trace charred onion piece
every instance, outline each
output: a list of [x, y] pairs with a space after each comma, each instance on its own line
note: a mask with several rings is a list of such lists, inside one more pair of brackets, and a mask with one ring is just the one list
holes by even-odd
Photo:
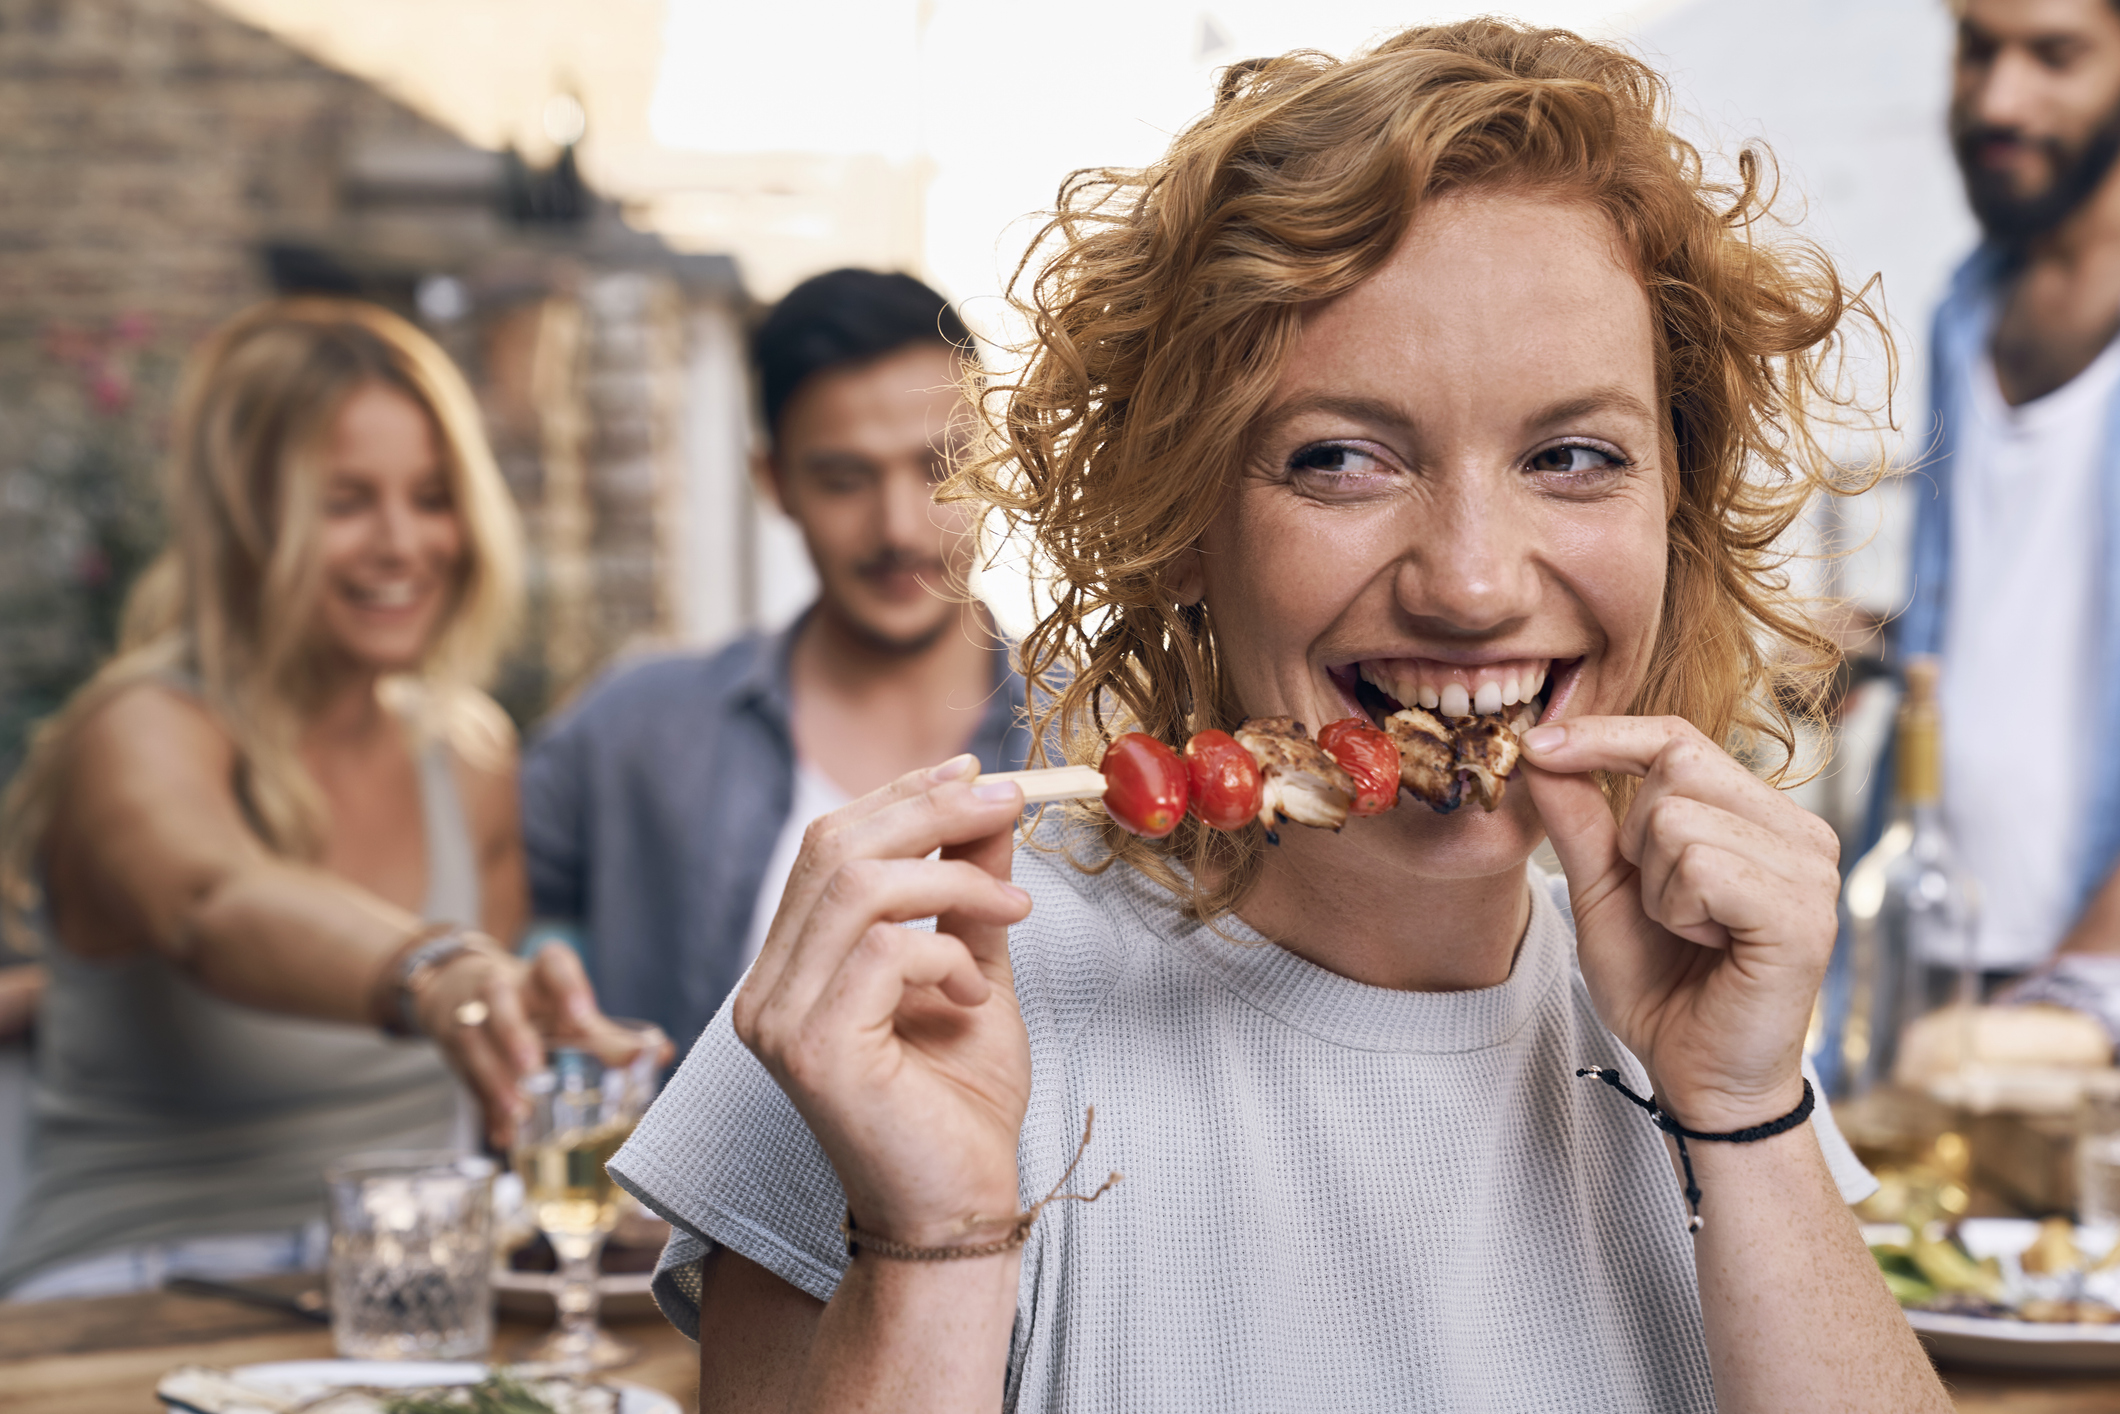
[[1344, 824], [1356, 792], [1355, 781], [1310, 738], [1303, 724], [1285, 716], [1249, 719], [1240, 725], [1234, 736], [1258, 764], [1264, 782], [1259, 819], [1273, 839], [1275, 823], [1281, 819], [1337, 831]]
[[1430, 710], [1416, 707], [1400, 709], [1387, 720], [1386, 727], [1401, 751], [1401, 785], [1441, 814], [1455, 810], [1470, 794], [1490, 813], [1499, 805], [1520, 758], [1519, 735], [1536, 723], [1537, 709], [1526, 703], [1507, 716], [1496, 714], [1444, 720]]
[[1443, 815], [1455, 810], [1463, 803], [1465, 782], [1456, 767], [1456, 740], [1454, 731], [1430, 710], [1416, 706], [1399, 710], [1387, 719], [1386, 728], [1400, 750], [1400, 784], [1417, 799]]
[[1474, 717], [1458, 724], [1456, 738], [1459, 773], [1467, 779], [1483, 808], [1490, 813], [1498, 807], [1520, 754], [1517, 737], [1499, 715]]

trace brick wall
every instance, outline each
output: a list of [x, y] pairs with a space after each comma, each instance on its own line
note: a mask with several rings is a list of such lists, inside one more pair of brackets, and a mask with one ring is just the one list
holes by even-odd
[[[628, 640], [671, 630], [669, 530], [686, 477], [673, 402], [683, 385], [688, 313], [708, 305], [737, 320], [743, 301], [728, 262], [673, 257], [599, 208], [577, 223], [530, 229], [508, 218], [507, 167], [354, 78], [334, 71], [197, 0], [0, 0], [0, 778], [9, 771], [24, 723], [50, 709], [105, 648], [125, 581], [156, 542], [155, 467], [181, 353], [217, 321], [274, 290], [268, 249], [303, 251], [409, 314], [417, 281], [440, 273], [458, 281], [465, 308], [430, 325], [470, 374], [532, 535], [533, 628], [505, 680], [507, 703], [525, 719]], [[544, 385], [518, 386], [542, 357]]]

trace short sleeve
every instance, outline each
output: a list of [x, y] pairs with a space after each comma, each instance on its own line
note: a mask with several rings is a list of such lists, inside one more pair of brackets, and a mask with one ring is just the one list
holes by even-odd
[[718, 1247], [727, 1247], [820, 1301], [829, 1301], [845, 1269], [843, 1189], [821, 1149], [780, 1088], [735, 1034], [726, 1003], [702, 1034], [671, 1081], [609, 1166], [618, 1183], [674, 1228], [653, 1280], [657, 1304], [680, 1330], [697, 1340], [700, 1301], [699, 1262]]
[[1862, 1164], [1839, 1129], [1826, 1099], [1820, 1079], [1810, 1060], [1806, 1058], [1802, 1063], [1804, 1076], [1810, 1083], [1817, 1098], [1811, 1122], [1827, 1165], [1845, 1202], [1851, 1205], [1861, 1202], [1876, 1193], [1881, 1186], [1879, 1180]]

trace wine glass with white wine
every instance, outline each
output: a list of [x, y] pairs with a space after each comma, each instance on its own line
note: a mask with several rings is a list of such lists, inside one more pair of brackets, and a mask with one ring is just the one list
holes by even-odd
[[659, 1070], [658, 1032], [647, 1023], [621, 1021], [616, 1024], [641, 1033], [644, 1043], [636, 1059], [621, 1065], [607, 1065], [590, 1052], [566, 1045], [548, 1049], [546, 1069], [522, 1082], [530, 1113], [519, 1125], [511, 1164], [523, 1182], [526, 1207], [557, 1256], [556, 1329], [522, 1354], [524, 1360], [576, 1375], [608, 1368], [628, 1360], [635, 1351], [599, 1328], [599, 1259], [606, 1239], [618, 1219], [622, 1194], [605, 1168], [654, 1098]]

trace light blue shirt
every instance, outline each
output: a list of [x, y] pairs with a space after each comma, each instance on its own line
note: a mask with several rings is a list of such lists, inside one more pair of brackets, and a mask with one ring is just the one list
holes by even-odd
[[[1913, 654], [1940, 654], [1944, 644], [1952, 558], [1951, 532], [1954, 455], [1961, 441], [1968, 396], [1995, 319], [1998, 297], [2008, 270], [2003, 251], [1983, 245], [1958, 269], [1936, 314], [1932, 334], [1931, 384], [1932, 440], [1916, 473], [1916, 516], [1910, 556], [1910, 599], [1896, 626], [1895, 642], [1901, 662]], [[2120, 861], [2120, 753], [2110, 744], [2120, 740], [2120, 556], [2112, 553], [2120, 544], [2120, 396], [2108, 404], [2099, 475], [2104, 552], [2100, 559], [2100, 647], [2095, 698], [2087, 704], [2056, 704], [2060, 711], [2089, 710], [2095, 724], [2089, 738], [2104, 745], [2082, 764], [2091, 774], [2081, 823], [2068, 834], [2077, 842], [2077, 913]], [[1880, 770], [1869, 838], [1874, 839], [1887, 811], [1892, 772]]]

